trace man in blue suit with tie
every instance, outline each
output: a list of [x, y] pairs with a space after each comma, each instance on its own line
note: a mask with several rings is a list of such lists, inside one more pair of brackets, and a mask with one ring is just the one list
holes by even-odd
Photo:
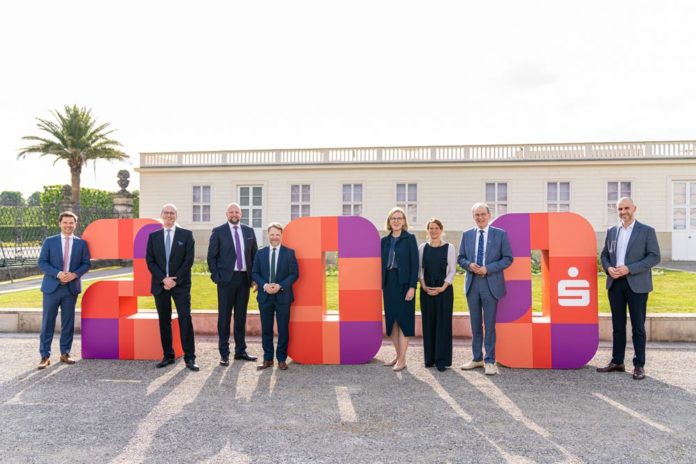
[[41, 289], [43, 296], [43, 312], [40, 339], [40, 352], [41, 358], [38, 369], [44, 369], [50, 365], [51, 347], [59, 306], [61, 310], [60, 362], [67, 364], [75, 364], [74, 360], [70, 355], [73, 340], [75, 307], [77, 296], [81, 291], [81, 278], [90, 268], [90, 257], [88, 248], [85, 241], [74, 235], [78, 217], [69, 211], [59, 214], [59, 225], [62, 233], [47, 238], [42, 246], [38, 263], [40, 268], [44, 273]]
[[[484, 203], [477, 203], [471, 208], [476, 227], [464, 232], [460, 244], [458, 260], [459, 265], [467, 271], [465, 289], [469, 310], [473, 338], [472, 343], [473, 359], [460, 368], [468, 370], [483, 366], [486, 375], [494, 375], [498, 373], [495, 358], [495, 344], [496, 340], [495, 327], [498, 300], [506, 294], [503, 271], [512, 264], [513, 258], [512, 250], [505, 231], [489, 225], [491, 214], [489, 206]], [[482, 344], [485, 348], [485, 359], [482, 350]], [[483, 332], [485, 325], [485, 339]]]
[[227, 222], [213, 229], [209, 242], [207, 261], [212, 281], [217, 285], [218, 311], [218, 326], [220, 365], [229, 366], [229, 350], [230, 327], [234, 311], [234, 338], [235, 348], [234, 359], [249, 361], [256, 361], [257, 357], [247, 354], [245, 338], [247, 309], [252, 284], [251, 270], [258, 247], [254, 229], [241, 223], [242, 213], [240, 206], [236, 203], [230, 203], [226, 210]]
[[280, 245], [283, 228], [280, 223], [270, 223], [267, 229], [270, 246], [261, 249], [257, 254], [253, 264], [252, 277], [258, 288], [257, 300], [259, 305], [262, 327], [262, 343], [264, 354], [263, 363], [256, 368], [262, 370], [273, 366], [274, 349], [273, 340], [274, 314], [276, 319], [278, 331], [278, 340], [276, 354], [279, 369], [284, 370], [288, 368], [286, 360], [289, 337], [290, 304], [294, 301], [292, 286], [299, 276], [298, 265], [294, 250]]
[[660, 251], [655, 230], [651, 227], [635, 220], [634, 215], [637, 207], [629, 197], [623, 197], [616, 203], [620, 223], [607, 231], [605, 243], [601, 255], [602, 265], [607, 275], [606, 286], [612, 315], [613, 337], [612, 359], [607, 366], [597, 369], [598, 372], [625, 372], [624, 358], [626, 341], [626, 306], [631, 319], [634, 351], [633, 366], [634, 364], [633, 379], [640, 380], [645, 378], [644, 368], [646, 340], [645, 323], [648, 295], [653, 290], [652, 275], [652, 268], [660, 262]]

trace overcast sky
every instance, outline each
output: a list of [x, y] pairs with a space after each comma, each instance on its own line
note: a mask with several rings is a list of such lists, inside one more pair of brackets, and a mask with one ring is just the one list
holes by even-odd
[[471, 144], [696, 139], [696, 2], [692, 1], [402, 1], [288, 1], [268, 2], [91, 1], [4, 1], [0, 6], [0, 116], [1, 190], [21, 190], [26, 196], [44, 185], [69, 183], [68, 167], [62, 162], [53, 167], [51, 158], [15, 159], [24, 135], [37, 135], [35, 117], [50, 118], [49, 111], [70, 103], [91, 107], [99, 121], [111, 123], [131, 160], [130, 164], [99, 163], [83, 172], [83, 185], [116, 191], [116, 171], [138, 166], [138, 152], [346, 146]]

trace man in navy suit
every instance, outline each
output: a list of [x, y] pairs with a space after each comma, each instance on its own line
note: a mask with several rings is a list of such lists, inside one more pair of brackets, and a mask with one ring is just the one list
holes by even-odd
[[601, 255], [602, 265], [607, 275], [606, 285], [612, 315], [613, 335], [612, 359], [608, 365], [597, 369], [598, 372], [625, 372], [624, 358], [626, 341], [626, 306], [630, 315], [634, 351], [633, 366], [634, 364], [633, 379], [640, 380], [645, 378], [644, 368], [646, 340], [645, 323], [648, 295], [653, 289], [651, 269], [660, 262], [660, 251], [655, 230], [651, 227], [635, 220], [634, 215], [637, 207], [629, 197], [623, 197], [616, 203], [620, 223], [607, 231], [605, 243]]
[[[476, 227], [464, 232], [461, 240], [458, 259], [459, 265], [466, 270], [465, 292], [469, 309], [473, 338], [472, 343], [473, 359], [460, 368], [466, 370], [483, 367], [486, 375], [494, 375], [498, 373], [495, 358], [495, 345], [496, 339], [495, 326], [498, 300], [506, 294], [503, 271], [512, 264], [513, 258], [512, 250], [505, 231], [489, 225], [491, 214], [489, 206], [484, 203], [477, 203], [471, 208]], [[485, 348], [485, 359], [482, 350], [482, 343]], [[485, 324], [485, 339], [482, 333]]]
[[61, 310], [60, 362], [67, 364], [75, 364], [74, 360], [70, 355], [74, 332], [74, 319], [77, 296], [81, 291], [81, 278], [90, 268], [90, 256], [86, 242], [73, 234], [76, 227], [78, 218], [74, 213], [67, 211], [59, 214], [59, 225], [62, 233], [47, 238], [42, 246], [38, 263], [40, 268], [44, 273], [41, 289], [43, 296], [43, 307], [42, 324], [40, 336], [40, 352], [41, 358], [38, 369], [44, 369], [50, 365], [50, 355], [58, 310], [59, 306]]
[[164, 358], [155, 366], [161, 368], [175, 362], [175, 354], [172, 344], [172, 335], [171, 324], [172, 308], [171, 301], [174, 300], [177, 310], [180, 333], [186, 368], [197, 372], [199, 368], [196, 363], [194, 333], [191, 316], [191, 270], [194, 260], [194, 252], [195, 242], [191, 231], [176, 226], [177, 210], [173, 204], [165, 204], [160, 212], [164, 228], [149, 234], [146, 251], [146, 262], [151, 275], [151, 292], [154, 297], [159, 319], [159, 326]]
[[270, 223], [267, 229], [270, 246], [262, 248], [256, 256], [253, 265], [252, 277], [258, 288], [257, 300], [259, 305], [262, 327], [262, 343], [264, 354], [263, 363], [256, 368], [262, 370], [273, 366], [274, 349], [273, 344], [274, 314], [276, 319], [278, 331], [278, 340], [276, 354], [279, 369], [284, 370], [288, 368], [286, 360], [289, 335], [290, 306], [294, 299], [292, 286], [299, 276], [298, 265], [294, 250], [280, 245], [283, 228], [280, 223]]
[[235, 351], [234, 358], [254, 362], [257, 358], [246, 353], [245, 331], [248, 301], [252, 285], [251, 270], [258, 248], [254, 230], [250, 227], [241, 223], [242, 215], [240, 207], [237, 203], [230, 203], [226, 210], [227, 222], [213, 229], [209, 243], [207, 261], [212, 280], [217, 286], [218, 308], [218, 325], [220, 365], [229, 366], [229, 344], [231, 319], [234, 310], [234, 333]]

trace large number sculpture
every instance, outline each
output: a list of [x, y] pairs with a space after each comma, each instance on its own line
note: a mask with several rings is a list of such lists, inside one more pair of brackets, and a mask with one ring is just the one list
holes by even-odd
[[[293, 287], [295, 301], [291, 308], [288, 355], [297, 362], [312, 364], [358, 364], [371, 360], [380, 348], [382, 339], [381, 284], [381, 262], [379, 233], [371, 222], [361, 217], [303, 217], [292, 222], [285, 228], [282, 243], [295, 250], [298, 261], [300, 277]], [[326, 311], [326, 288], [325, 255], [329, 251], [338, 251], [338, 264], [339, 306], [337, 315], [328, 315]]]
[[[500, 363], [509, 367], [528, 368], [578, 368], [584, 366], [596, 353], [599, 339], [598, 326], [596, 240], [593, 228], [583, 217], [573, 213], [511, 213], [499, 217], [492, 224], [507, 231], [514, 257], [513, 263], [505, 272], [507, 295], [499, 301], [496, 328], [497, 335], [496, 356]], [[542, 292], [542, 316], [532, 316], [531, 250], [541, 250]]]
[[[155, 360], [162, 357], [157, 313], [138, 312], [137, 297], [150, 295], [150, 275], [145, 262], [146, 245], [149, 234], [161, 228], [161, 224], [155, 220], [145, 219], [103, 219], [91, 223], [83, 233], [83, 238], [87, 241], [92, 259], [133, 259], [134, 280], [122, 281], [113, 280], [96, 282], [87, 289], [82, 300], [81, 324], [82, 338], [82, 358]], [[174, 315], [172, 322], [173, 345], [177, 358], [183, 354], [177, 319]]]

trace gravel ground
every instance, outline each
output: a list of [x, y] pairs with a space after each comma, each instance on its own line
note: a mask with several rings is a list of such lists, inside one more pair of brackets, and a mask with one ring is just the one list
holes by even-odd
[[[696, 461], [696, 344], [648, 344], [647, 380], [635, 382], [628, 373], [599, 374], [593, 369], [609, 360], [610, 346], [603, 344], [589, 367], [571, 371], [513, 370], [502, 368], [499, 377], [485, 377], [480, 369], [469, 373], [454, 368], [443, 373], [422, 367], [422, 347], [415, 343], [409, 351], [408, 369], [398, 374], [381, 365], [394, 352], [386, 343], [372, 362], [361, 366], [304, 366], [291, 363], [288, 371], [268, 370], [258, 373], [254, 363], [235, 361], [228, 367], [219, 367], [215, 339], [199, 337], [197, 344], [200, 373], [185, 370], [182, 361], [166, 369], [154, 369], [154, 362], [81, 360], [74, 366], [51, 365], [46, 371], [36, 371], [38, 336], [7, 333], [0, 338], [0, 462], [78, 463], [135, 462], [173, 463], [180, 462], [286, 463], [301, 462], [400, 462], [553, 463], [560, 462], [683, 463]], [[468, 344], [464, 340], [455, 347], [455, 367], [469, 358]], [[251, 339], [249, 352], [261, 354], [260, 341]]]

